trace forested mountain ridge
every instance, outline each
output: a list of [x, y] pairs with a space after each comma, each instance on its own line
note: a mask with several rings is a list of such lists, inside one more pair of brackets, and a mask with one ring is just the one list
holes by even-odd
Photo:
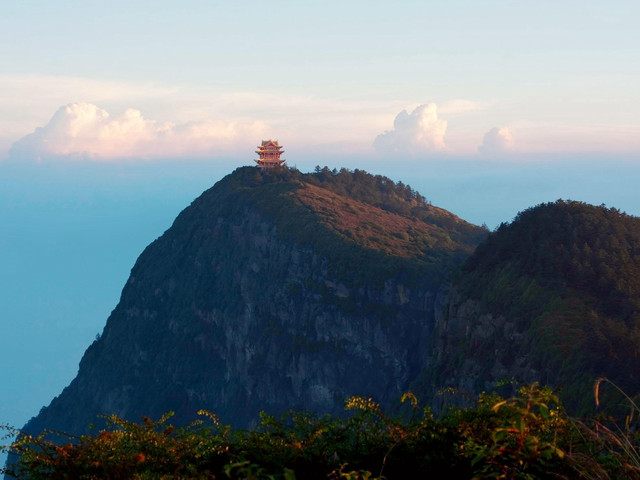
[[25, 431], [38, 432], [44, 428], [79, 433], [100, 422], [99, 414], [115, 414], [137, 421], [142, 414], [156, 417], [172, 409], [178, 422], [187, 422], [202, 408], [215, 412], [223, 421], [243, 428], [257, 422], [259, 410], [277, 413], [292, 408], [334, 413], [342, 411], [344, 398], [355, 394], [376, 397], [386, 405], [399, 397], [425, 365], [427, 340], [443, 303], [454, 271], [488, 232], [431, 205], [409, 187], [359, 171], [319, 169], [311, 175], [288, 169], [265, 171], [245, 166], [230, 174], [200, 196], [176, 218], [172, 226], [140, 255], [102, 334], [84, 353], [76, 379], [28, 424]]
[[316, 168], [316, 173], [303, 174], [296, 170], [286, 169], [270, 172], [263, 172], [250, 167], [237, 169], [228, 180], [234, 184], [235, 194], [244, 201], [250, 200], [256, 208], [274, 218], [280, 234], [301, 244], [313, 245], [318, 251], [340, 257], [345, 281], [354, 276], [371, 278], [370, 267], [385, 275], [389, 268], [402, 270], [404, 275], [411, 275], [416, 265], [429, 266], [433, 274], [441, 275], [438, 281], [450, 278], [456, 265], [469, 255], [488, 233], [486, 229], [473, 225], [445, 210], [431, 205], [422, 195], [400, 182], [396, 184], [387, 177], [369, 174], [361, 170], [333, 170]]
[[640, 232], [640, 219], [624, 214], [613, 208], [597, 207], [578, 202], [561, 200], [524, 210], [509, 224], [503, 224], [482, 243], [465, 263], [456, 280], [445, 311], [432, 339], [430, 365], [426, 370], [421, 387], [427, 396], [446, 385], [474, 393], [491, 389], [499, 380], [512, 377], [522, 381], [540, 381], [561, 388], [561, 396], [575, 412], [588, 412], [594, 409], [592, 390], [596, 378], [607, 377], [631, 394], [640, 391]]

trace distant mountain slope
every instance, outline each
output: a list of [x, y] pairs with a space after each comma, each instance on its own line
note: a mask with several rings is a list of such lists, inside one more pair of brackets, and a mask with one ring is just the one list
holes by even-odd
[[447, 311], [439, 322], [434, 340], [432, 358], [422, 386], [429, 394], [446, 385], [474, 392], [490, 388], [499, 379], [511, 377], [524, 381], [540, 381], [561, 387], [563, 398], [578, 411], [593, 409], [593, 385], [596, 378], [606, 376], [631, 393], [640, 392], [640, 219], [623, 214], [616, 210], [574, 202], [557, 201], [523, 211], [510, 225], [502, 224], [468, 259], [450, 297]]
[[330, 412], [342, 412], [344, 397], [355, 394], [373, 396], [385, 403], [397, 398], [425, 366], [427, 340], [446, 295], [453, 272], [488, 232], [427, 203], [418, 193], [389, 179], [361, 172], [319, 170], [311, 175], [285, 169], [266, 171], [248, 167], [238, 169], [205, 192], [178, 216], [172, 226], [140, 255], [100, 338], [87, 349], [75, 380], [25, 427], [33, 433], [47, 428], [79, 433], [101, 414], [117, 414], [137, 421], [141, 415], [157, 416], [169, 410], [176, 410], [178, 422], [190, 420], [201, 407], [216, 412], [224, 422], [246, 427], [256, 420], [260, 409], [275, 413], [291, 408]]

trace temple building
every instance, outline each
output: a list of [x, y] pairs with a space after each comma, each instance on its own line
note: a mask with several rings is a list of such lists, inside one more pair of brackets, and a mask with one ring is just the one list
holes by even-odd
[[255, 160], [258, 164], [258, 168], [270, 168], [282, 166], [282, 164], [287, 160], [279, 158], [284, 152], [278, 142], [279, 141], [263, 140], [261, 144], [256, 152], [260, 158]]

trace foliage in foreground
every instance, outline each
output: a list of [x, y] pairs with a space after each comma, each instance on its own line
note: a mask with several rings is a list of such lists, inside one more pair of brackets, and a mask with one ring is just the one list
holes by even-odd
[[[169, 414], [156, 421], [146, 418], [140, 423], [132, 423], [114, 416], [109, 417], [110, 427], [96, 434], [68, 439], [68, 443], [52, 443], [45, 433], [36, 437], [23, 434], [9, 449], [20, 458], [16, 465], [5, 467], [4, 473], [21, 478], [38, 479], [178, 479], [338, 479], [361, 480], [414, 478], [445, 470], [452, 479], [609, 479], [619, 478], [640, 479], [640, 455], [638, 451], [638, 437], [633, 428], [633, 416], [639, 412], [630, 397], [631, 412], [621, 429], [610, 419], [580, 421], [568, 418], [551, 389], [533, 384], [521, 387], [516, 397], [505, 399], [495, 394], [481, 396], [475, 409], [451, 409], [440, 419], [435, 419], [428, 409], [421, 409], [415, 396], [409, 393], [402, 397], [404, 412], [394, 417], [384, 414], [373, 400], [359, 397], [348, 398], [346, 408], [351, 414], [345, 418], [290, 412], [279, 419], [262, 413], [260, 425], [252, 431], [234, 431], [220, 423], [215, 415], [202, 410], [201, 420], [185, 428], [174, 428], [168, 424]], [[597, 393], [607, 381], [598, 380]]]

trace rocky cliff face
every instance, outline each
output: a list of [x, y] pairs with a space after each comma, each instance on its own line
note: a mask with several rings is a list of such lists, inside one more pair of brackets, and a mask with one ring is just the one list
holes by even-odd
[[[305, 176], [295, 172], [269, 173], [247, 168], [236, 171], [205, 193], [179, 215], [172, 227], [141, 254], [101, 337], [87, 349], [75, 380], [25, 427], [31, 433], [47, 428], [80, 433], [101, 414], [115, 414], [138, 421], [142, 414], [154, 417], [173, 409], [179, 422], [187, 422], [202, 408], [215, 412], [223, 422], [245, 427], [257, 421], [261, 409], [275, 414], [291, 408], [333, 413], [342, 412], [345, 398], [351, 395], [372, 396], [386, 404], [399, 397], [425, 366], [429, 336], [445, 301], [451, 272], [473, 249], [485, 233], [411, 194], [407, 200], [398, 200], [397, 192], [383, 194], [386, 210], [361, 192], [357, 197], [338, 190], [355, 188], [353, 173], [329, 174], [332, 184], [322, 184], [321, 175]], [[331, 218], [345, 218], [338, 209], [348, 208], [354, 218], [349, 225], [332, 223]], [[366, 225], [359, 224], [357, 211], [366, 212]], [[459, 225], [447, 231], [441, 224]], [[388, 187], [389, 179], [377, 180]], [[424, 220], [431, 214], [436, 221]]]
[[532, 354], [529, 333], [529, 325], [502, 313], [491, 313], [480, 301], [461, 294], [454, 288], [450, 291], [443, 312], [436, 319], [432, 336], [427, 346], [428, 356], [425, 370], [414, 386], [422, 397], [430, 401], [435, 413], [440, 413], [445, 405], [468, 407], [474, 406], [478, 393], [495, 391], [499, 382], [512, 379], [522, 383], [540, 382], [550, 384], [548, 376], [542, 376]]

